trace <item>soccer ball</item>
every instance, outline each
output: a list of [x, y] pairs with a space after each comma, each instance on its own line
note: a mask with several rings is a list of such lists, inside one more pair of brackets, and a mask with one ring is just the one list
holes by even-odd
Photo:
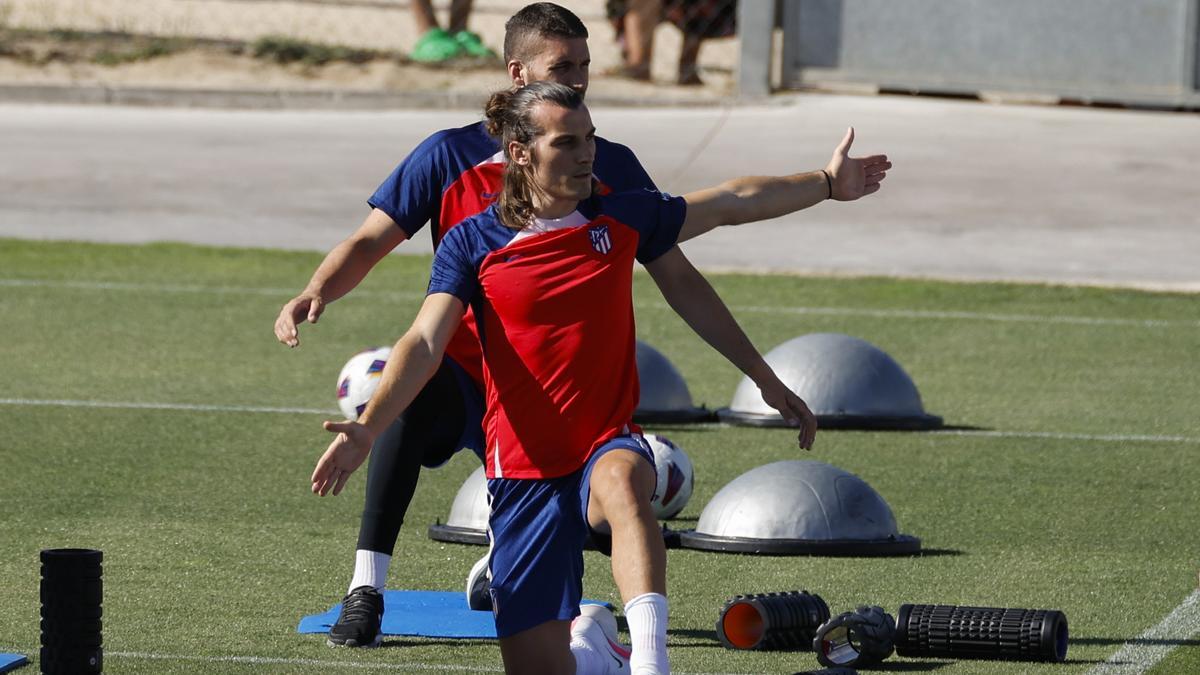
[[363, 412], [370, 398], [377, 388], [391, 348], [386, 346], [361, 351], [353, 356], [345, 365], [338, 376], [336, 397], [338, 405], [345, 418], [354, 421]]
[[649, 434], [643, 435], [653, 451], [657, 475], [657, 486], [652, 504], [659, 519], [669, 519], [678, 514], [686, 505], [693, 491], [694, 475], [692, 463], [684, 451], [664, 436]]

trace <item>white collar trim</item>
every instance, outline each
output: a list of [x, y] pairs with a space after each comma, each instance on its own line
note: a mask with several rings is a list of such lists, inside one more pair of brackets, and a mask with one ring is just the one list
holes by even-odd
[[513, 243], [522, 239], [550, 232], [578, 227], [587, 223], [588, 219], [577, 210], [561, 218], [550, 219], [535, 218], [531, 224], [519, 232], [509, 243]]

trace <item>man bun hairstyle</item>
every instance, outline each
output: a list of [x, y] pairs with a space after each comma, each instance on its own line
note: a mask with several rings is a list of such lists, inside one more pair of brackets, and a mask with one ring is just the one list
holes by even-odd
[[487, 132], [498, 140], [505, 158], [502, 184], [497, 206], [501, 222], [509, 228], [522, 229], [531, 223], [534, 217], [534, 201], [540, 190], [531, 177], [532, 166], [521, 166], [512, 161], [509, 151], [509, 144], [514, 141], [528, 146], [545, 131], [532, 121], [532, 111], [539, 103], [547, 103], [574, 111], [583, 105], [583, 97], [578, 91], [568, 86], [548, 81], [538, 81], [515, 90], [501, 90], [492, 94], [485, 107]]
[[551, 2], [538, 2], [526, 6], [515, 13], [505, 24], [505, 36], [503, 50], [503, 57], [506, 63], [515, 60], [524, 61], [528, 59], [531, 52], [542, 39], [549, 38], [569, 39], [580, 38], [586, 39], [590, 36], [583, 22], [570, 10]]

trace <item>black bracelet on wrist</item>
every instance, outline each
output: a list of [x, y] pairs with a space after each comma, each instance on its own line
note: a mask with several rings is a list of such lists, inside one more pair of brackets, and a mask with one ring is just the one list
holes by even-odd
[[822, 169], [823, 174], [827, 183], [828, 190], [828, 194], [827, 199], [832, 199], [832, 182], [830, 174], [826, 170]]

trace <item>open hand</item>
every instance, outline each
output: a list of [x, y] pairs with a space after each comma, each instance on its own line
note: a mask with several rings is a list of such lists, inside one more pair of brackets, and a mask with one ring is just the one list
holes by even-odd
[[336, 496], [340, 493], [349, 477], [366, 459], [373, 444], [372, 435], [366, 427], [356, 422], [336, 422], [326, 421], [323, 425], [325, 430], [338, 434], [320, 458], [311, 477], [312, 491], [323, 497], [332, 490], [332, 494]]
[[825, 170], [830, 175], [831, 185], [831, 198], [840, 201], [852, 201], [873, 193], [879, 190], [881, 181], [886, 177], [886, 173], [892, 166], [886, 155], [875, 155], [858, 158], [850, 157], [848, 153], [854, 140], [854, 130], [851, 126], [834, 153]]
[[318, 295], [301, 294], [284, 305], [279, 314], [274, 326], [275, 335], [280, 342], [290, 347], [297, 347], [299, 343], [297, 324], [306, 320], [310, 323], [316, 324], [326, 305]]

